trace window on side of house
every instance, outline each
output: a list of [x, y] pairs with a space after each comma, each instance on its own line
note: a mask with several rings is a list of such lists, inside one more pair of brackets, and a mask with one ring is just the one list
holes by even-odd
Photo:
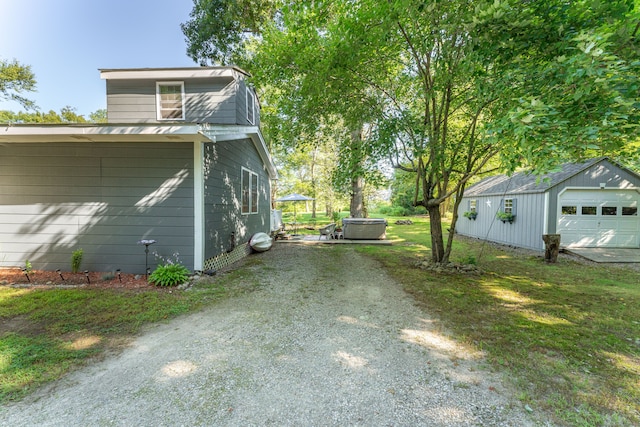
[[561, 211], [562, 215], [576, 215], [577, 213], [577, 206], [562, 206], [562, 207]]
[[258, 175], [248, 169], [242, 168], [242, 199], [241, 203], [242, 209], [242, 214], [258, 213]]
[[246, 94], [247, 116], [247, 121], [251, 124], [255, 124], [255, 99], [253, 93], [250, 88], [246, 88]]
[[184, 101], [185, 97], [184, 88], [184, 82], [158, 82], [156, 85], [157, 111], [157, 120], [185, 120], [185, 105]]
[[471, 199], [469, 202], [469, 210], [472, 212], [477, 212], [477, 200], [475, 199]]

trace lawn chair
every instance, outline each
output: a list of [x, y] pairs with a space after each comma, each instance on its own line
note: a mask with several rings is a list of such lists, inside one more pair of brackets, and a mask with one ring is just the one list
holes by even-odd
[[336, 223], [332, 223], [328, 225], [319, 229], [319, 234], [320, 232], [319, 239], [317, 240], [321, 240], [322, 236], [326, 236], [328, 241], [328, 239], [332, 239], [334, 238], [334, 234], [336, 227]]

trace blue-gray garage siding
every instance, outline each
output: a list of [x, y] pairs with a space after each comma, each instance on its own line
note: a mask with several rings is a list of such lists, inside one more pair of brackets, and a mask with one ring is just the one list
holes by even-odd
[[[620, 167], [604, 158], [596, 158], [583, 163], [566, 164], [561, 166], [560, 171], [548, 174], [547, 180], [542, 179], [537, 181], [535, 176], [516, 174], [511, 178], [505, 176], [491, 177], [471, 187], [466, 191], [458, 211], [459, 218], [455, 230], [460, 234], [514, 246], [539, 250], [544, 250], [542, 235], [546, 233], [556, 233], [559, 207], [558, 202], [559, 195], [566, 189], [578, 189], [599, 192], [640, 187], [640, 177], [629, 171]], [[516, 218], [513, 224], [503, 223], [494, 216], [500, 207], [500, 201], [505, 198], [514, 198], [516, 202]], [[477, 200], [478, 217], [475, 221], [463, 217], [464, 212], [468, 211], [470, 200]], [[605, 191], [600, 188], [601, 184], [605, 185]], [[487, 206], [487, 201], [491, 202], [491, 207]]]
[[[180, 143], [81, 143], [5, 144], [0, 148], [0, 267], [22, 266], [28, 259], [36, 269], [70, 269], [71, 252], [79, 248], [84, 249], [83, 268], [95, 271], [112, 271], [119, 268], [126, 272], [144, 273], [144, 248], [136, 243], [141, 239], [154, 239], [159, 242], [150, 249], [166, 256], [176, 252], [187, 266], [193, 266], [194, 231], [193, 174], [193, 145]], [[151, 255], [150, 264], [155, 265], [155, 258]]]
[[[543, 192], [530, 194], [482, 196], [473, 196], [462, 200], [459, 210], [459, 216], [456, 228], [457, 233], [463, 235], [515, 246], [539, 250], [545, 248], [542, 239], [545, 196]], [[513, 224], [507, 222], [503, 223], [495, 216], [500, 207], [502, 198], [516, 198], [516, 218]], [[471, 220], [463, 216], [464, 212], [469, 210], [468, 203], [470, 199], [477, 200], [477, 210], [478, 214], [476, 220]]]

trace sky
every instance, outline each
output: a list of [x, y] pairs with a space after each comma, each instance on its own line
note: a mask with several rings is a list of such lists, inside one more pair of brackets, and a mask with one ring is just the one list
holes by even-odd
[[[31, 66], [37, 82], [36, 92], [27, 92], [24, 96], [34, 101], [40, 111], [58, 111], [69, 105], [86, 118], [94, 111], [106, 108], [105, 81], [100, 78], [99, 69], [198, 66], [186, 54], [186, 41], [179, 25], [187, 21], [193, 6], [193, 0], [0, 0], [0, 58], [9, 61], [16, 60], [22, 64]], [[23, 111], [22, 107], [16, 102], [0, 101], [0, 110]]]

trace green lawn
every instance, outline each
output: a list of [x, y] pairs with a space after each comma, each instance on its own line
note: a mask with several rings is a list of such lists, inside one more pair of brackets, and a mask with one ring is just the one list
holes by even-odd
[[[505, 372], [517, 391], [517, 397], [535, 411], [551, 414], [558, 424], [577, 426], [640, 425], [640, 272], [626, 268], [581, 263], [562, 257], [557, 264], [544, 264], [542, 256], [462, 238], [456, 240], [452, 260], [476, 263], [484, 273], [477, 275], [437, 273], [415, 268], [416, 261], [429, 255], [428, 218], [412, 217], [413, 225], [394, 225], [396, 218], [388, 217], [388, 238], [394, 241], [394, 246], [362, 246], [356, 249], [379, 260], [429, 313], [437, 316], [454, 339], [483, 352], [488, 363], [498, 371]], [[135, 334], [146, 324], [165, 320], [216, 302], [233, 294], [254, 288], [259, 282], [248, 269], [241, 268], [218, 278], [212, 283], [187, 292], [64, 289], [60, 290], [17, 289], [0, 286], [0, 373], [0, 403], [19, 398], [43, 383], [56, 378]], [[332, 221], [320, 215], [313, 225], [317, 228]], [[308, 221], [307, 214], [298, 214], [298, 222]], [[248, 258], [249, 263], [260, 263], [259, 258]]]
[[[237, 270], [208, 284], [202, 284], [190, 292], [161, 290], [83, 289], [18, 289], [0, 285], [0, 403], [21, 398], [42, 384], [60, 377], [92, 357], [99, 357], [108, 349], [120, 346], [147, 324], [166, 320], [181, 314], [196, 310], [244, 289], [249, 289], [258, 283], [243, 270]], [[234, 286], [233, 292], [224, 285], [231, 280], [241, 281], [243, 286]]]
[[393, 247], [364, 247], [360, 250], [380, 260], [388, 269], [428, 311], [436, 314], [457, 339], [483, 351], [495, 369], [505, 370], [519, 391], [518, 397], [532, 408], [554, 414], [559, 423], [579, 426], [636, 425], [640, 424], [640, 272], [604, 264], [590, 265], [561, 257], [557, 264], [545, 264], [542, 256], [462, 238], [455, 240], [452, 261], [473, 261], [484, 271], [482, 275], [438, 274], [413, 267], [416, 260], [429, 255], [428, 218], [413, 217], [414, 225], [402, 226], [393, 224], [395, 218], [389, 218], [388, 236], [397, 242]]

